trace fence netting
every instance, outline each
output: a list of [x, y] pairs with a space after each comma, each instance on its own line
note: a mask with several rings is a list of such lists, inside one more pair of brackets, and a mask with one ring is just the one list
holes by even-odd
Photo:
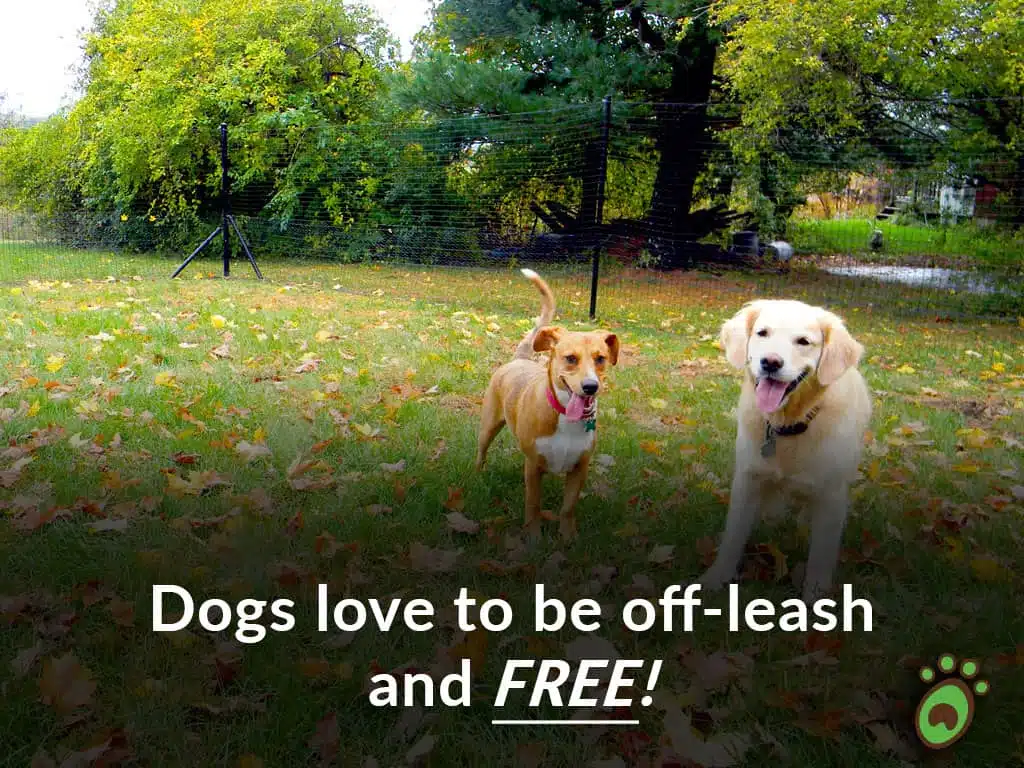
[[[231, 214], [228, 242], [234, 275], [250, 274], [244, 244], [271, 281], [318, 281], [368, 293], [392, 271], [414, 276], [403, 284], [418, 295], [473, 302], [444, 282], [445, 269], [494, 276], [528, 265], [544, 271], [570, 298], [562, 313], [583, 320], [595, 306], [598, 315], [623, 312], [646, 302], [671, 307], [674, 298], [697, 289], [744, 300], [757, 296], [787, 296], [848, 308], [912, 315], [1017, 319], [1024, 312], [1021, 273], [1024, 262], [1024, 174], [1020, 158], [988, 150], [941, 157], [898, 141], [863, 143], [791, 132], [768, 146], [747, 142], [739, 110], [730, 105], [607, 102], [510, 115], [421, 116], [352, 125], [292, 123], [287, 112], [255, 124], [227, 125], [230, 195], [221, 195], [218, 137], [211, 134], [205, 174], [195, 180], [195, 205], [186, 214], [163, 211], [158, 203], [139, 210], [95, 210], [85, 203], [77, 210], [39, 211], [0, 207], [0, 279], [6, 281], [117, 277], [142, 271], [167, 276]], [[185, 270], [219, 274], [222, 243], [217, 238]]]

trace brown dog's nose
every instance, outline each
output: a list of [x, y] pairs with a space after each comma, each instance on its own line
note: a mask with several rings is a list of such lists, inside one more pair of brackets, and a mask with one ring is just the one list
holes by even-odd
[[761, 358], [760, 363], [762, 370], [766, 373], [776, 373], [783, 365], [783, 360], [777, 355], [771, 354]]
[[597, 393], [599, 386], [599, 382], [595, 379], [584, 379], [581, 383], [581, 388], [585, 396], [592, 396]]

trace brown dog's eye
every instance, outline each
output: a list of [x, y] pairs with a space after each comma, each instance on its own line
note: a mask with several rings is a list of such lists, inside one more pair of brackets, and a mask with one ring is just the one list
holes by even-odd
[[606, 358], [602, 355], [598, 355], [595, 359], [595, 361], [598, 365], [602, 365], [606, 362]]
[[577, 356], [572, 354], [565, 356], [565, 362], [570, 365], [574, 365], [577, 364], [578, 360]]
[[766, 329], [762, 329], [757, 332], [758, 337], [767, 337], [768, 335], [768, 330]]
[[803, 346], [806, 346], [810, 344], [810, 341], [805, 337], [802, 337], [798, 338], [796, 343]]

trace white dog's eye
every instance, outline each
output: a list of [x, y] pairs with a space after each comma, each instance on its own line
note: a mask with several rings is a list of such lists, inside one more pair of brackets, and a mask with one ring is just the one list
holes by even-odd
[[570, 354], [565, 356], [565, 362], [570, 365], [574, 365], [578, 362], [578, 358], [574, 355]]
[[756, 333], [760, 337], [767, 337], [768, 335], [768, 329], [764, 328], [763, 328]]
[[796, 340], [797, 345], [798, 344], [804, 346], [810, 345], [810, 341], [805, 337], [801, 337]]

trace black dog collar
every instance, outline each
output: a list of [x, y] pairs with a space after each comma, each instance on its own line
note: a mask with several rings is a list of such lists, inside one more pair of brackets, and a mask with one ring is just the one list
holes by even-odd
[[820, 406], [816, 406], [809, 410], [803, 420], [795, 423], [776, 427], [766, 421], [766, 428], [764, 441], [761, 447], [761, 456], [767, 458], [774, 455], [776, 447], [776, 437], [793, 436], [806, 432], [810, 423], [819, 411]]

